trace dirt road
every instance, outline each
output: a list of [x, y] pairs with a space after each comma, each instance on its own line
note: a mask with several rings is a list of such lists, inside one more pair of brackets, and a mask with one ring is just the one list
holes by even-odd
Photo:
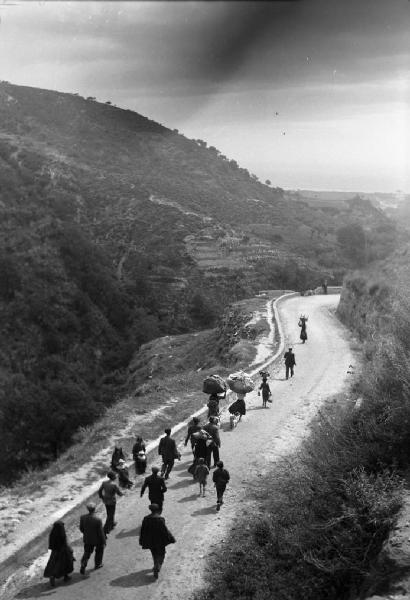
[[[164, 566], [158, 581], [153, 580], [150, 552], [139, 549], [138, 540], [139, 527], [143, 516], [147, 514], [148, 498], [139, 498], [140, 478], [135, 487], [118, 504], [117, 527], [109, 536], [104, 559], [104, 568], [98, 571], [89, 570], [85, 578], [78, 574], [81, 551], [81, 539], [72, 540], [77, 559], [76, 570], [69, 584], [60, 584], [52, 591], [41, 576], [45, 558], [38, 561], [31, 569], [32, 577], [19, 592], [14, 594], [13, 598], [36, 598], [52, 596], [65, 600], [76, 600], [96, 598], [154, 600], [164, 599], [175, 600], [188, 598], [190, 592], [201, 585], [204, 559], [232, 525], [236, 514], [245, 514], [253, 509], [247, 491], [249, 475], [261, 474], [271, 462], [295, 448], [305, 433], [307, 425], [325, 398], [343, 390], [349, 376], [345, 373], [355, 359], [347, 332], [333, 315], [339, 299], [337, 295], [294, 297], [280, 303], [279, 312], [287, 342], [293, 346], [296, 357], [295, 378], [285, 381], [283, 361], [272, 365], [270, 385], [274, 395], [270, 410], [262, 409], [260, 400], [255, 392], [247, 396], [248, 414], [233, 432], [227, 428], [227, 415], [223, 419], [221, 456], [232, 477], [224, 505], [218, 514], [215, 510], [215, 496], [213, 488], [209, 484], [206, 498], [199, 498], [198, 487], [186, 471], [192, 455], [188, 448], [182, 448], [182, 462], [177, 463], [169, 481], [163, 515], [177, 540], [176, 544], [169, 547]], [[307, 344], [301, 345], [299, 338], [298, 317], [302, 312], [309, 315]]]

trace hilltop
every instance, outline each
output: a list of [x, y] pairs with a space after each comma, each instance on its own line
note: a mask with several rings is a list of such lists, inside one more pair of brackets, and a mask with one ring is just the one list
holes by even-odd
[[[57, 456], [70, 442], [74, 430], [93, 421], [124, 389], [124, 372], [138, 346], [160, 335], [183, 333], [215, 325], [225, 306], [262, 288], [291, 288], [303, 290], [317, 285], [324, 276], [338, 280], [346, 270], [389, 252], [395, 245], [395, 229], [387, 217], [370, 203], [354, 202], [340, 209], [313, 208], [303, 201], [289, 202], [281, 189], [260, 183], [255, 176], [202, 140], [191, 140], [137, 113], [76, 95], [0, 83], [0, 231], [1, 235], [0, 276], [1, 369], [0, 374], [0, 434], [6, 445], [0, 461], [0, 480], [5, 481], [22, 469], [40, 465]], [[10, 459], [16, 467], [10, 475]]]

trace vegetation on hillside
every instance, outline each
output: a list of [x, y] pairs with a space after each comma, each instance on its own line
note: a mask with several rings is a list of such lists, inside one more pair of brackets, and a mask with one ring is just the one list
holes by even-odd
[[[20, 471], [43, 465], [68, 446], [76, 429], [93, 421], [123, 390], [125, 368], [141, 344], [160, 335], [182, 333], [214, 325], [227, 304], [267, 287], [303, 289], [317, 285], [323, 275], [339, 277], [350, 267], [361, 263], [348, 244], [338, 243], [334, 216], [301, 202], [286, 203], [281, 189], [261, 184], [257, 178], [201, 140], [190, 140], [136, 113], [72, 95], [1, 83], [0, 88], [0, 351], [0, 437], [5, 441], [0, 459], [0, 482], [7, 482]], [[394, 246], [396, 231], [380, 211], [355, 203], [337, 213], [339, 227], [366, 222], [366, 248], [376, 244], [382, 252], [379, 228]], [[203, 251], [222, 258], [218, 267], [214, 257], [203, 267], [194, 254], [199, 242], [209, 245]]]
[[346, 278], [339, 310], [340, 317], [360, 336], [363, 343], [363, 368], [354, 390], [359, 403], [330, 404], [313, 425], [311, 434], [298, 453], [268, 473], [263, 485], [255, 482], [261, 512], [251, 521], [239, 517], [233, 530], [209, 565], [212, 575], [210, 587], [194, 596], [196, 600], [244, 599], [249, 600], [346, 599], [374, 594], [384, 588], [394, 570], [394, 565], [383, 563], [380, 552], [395, 523], [401, 503], [402, 476], [410, 464], [410, 303], [408, 296], [410, 279], [405, 252], [367, 272], [358, 272]]

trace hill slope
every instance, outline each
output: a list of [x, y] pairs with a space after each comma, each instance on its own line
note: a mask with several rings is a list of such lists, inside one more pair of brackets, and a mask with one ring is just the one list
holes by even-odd
[[[122, 371], [139, 345], [162, 334], [183, 332], [212, 325], [225, 305], [262, 287], [302, 289], [316, 285], [325, 274], [337, 276], [363, 259], [363, 238], [368, 250], [394, 244], [394, 230], [381, 211], [359, 202], [332, 212], [313, 208], [302, 202], [286, 202], [283, 191], [260, 184], [256, 178], [201, 140], [192, 141], [136, 113], [72, 95], [0, 83], [0, 330], [0, 434], [7, 444], [0, 460], [0, 480], [10, 477], [9, 460], [13, 457], [16, 470], [44, 463], [66, 446], [76, 428], [93, 420], [122, 388]], [[367, 236], [356, 238], [348, 228], [363, 222]], [[338, 228], [347, 227], [347, 235], [338, 237]], [[353, 241], [359, 252], [350, 252]]]

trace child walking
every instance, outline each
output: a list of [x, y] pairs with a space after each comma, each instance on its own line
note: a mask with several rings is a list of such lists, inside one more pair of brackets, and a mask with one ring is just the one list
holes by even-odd
[[205, 497], [205, 490], [207, 482], [207, 478], [209, 474], [209, 469], [205, 462], [204, 458], [199, 458], [198, 463], [195, 470], [194, 477], [198, 481], [200, 489], [199, 496]]
[[270, 387], [267, 381], [266, 377], [263, 377], [262, 383], [259, 388], [258, 392], [258, 396], [260, 396], [260, 390], [262, 390], [262, 392], [263, 408], [267, 408], [267, 402], [271, 402], [270, 398], [272, 394], [271, 393]]

